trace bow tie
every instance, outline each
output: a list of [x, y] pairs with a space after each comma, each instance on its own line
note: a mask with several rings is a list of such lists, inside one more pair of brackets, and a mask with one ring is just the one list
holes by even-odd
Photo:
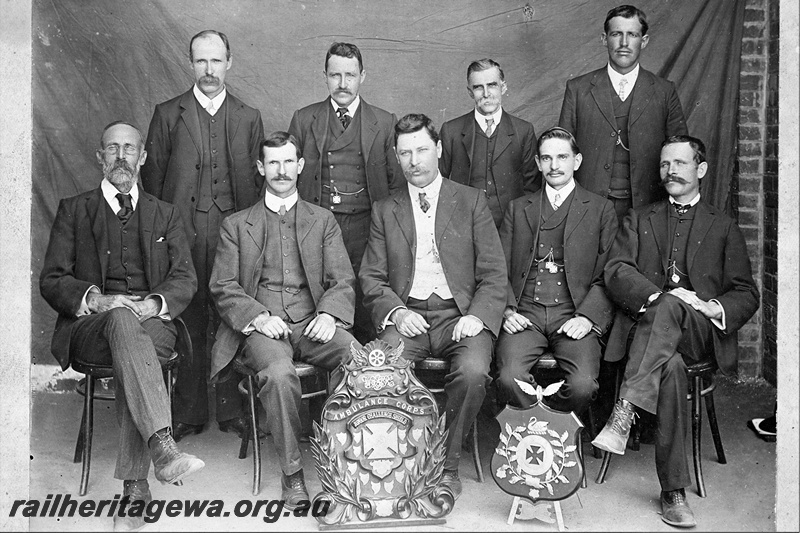
[[692, 206], [691, 204], [685, 204], [673, 203], [673, 205], [677, 213], [677, 214], [682, 215], [686, 213]]

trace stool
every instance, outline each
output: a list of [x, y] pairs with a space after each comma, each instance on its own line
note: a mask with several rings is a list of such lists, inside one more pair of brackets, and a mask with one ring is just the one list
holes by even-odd
[[[239, 391], [246, 396], [249, 414], [245, 424], [245, 431], [242, 436], [238, 458], [243, 459], [247, 457], [249, 441], [253, 440], [254, 462], [253, 485], [252, 493], [255, 497], [260, 492], [261, 465], [260, 442], [258, 438], [258, 405], [256, 401], [257, 394], [255, 377], [257, 372], [244, 364], [237, 355], [232, 361], [233, 369], [241, 375], [245, 376], [238, 385]], [[294, 365], [296, 373], [301, 380], [301, 399], [307, 399], [322, 396], [327, 396], [327, 373], [321, 369], [295, 360]], [[311, 380], [306, 378], [314, 378], [315, 387], [305, 391], [303, 384]]]
[[[687, 400], [691, 401], [693, 457], [694, 467], [699, 497], [706, 497], [706, 492], [702, 470], [701, 459], [701, 399], [705, 399], [705, 405], [719, 464], [726, 464], [727, 462], [721, 440], [715, 410], [713, 398], [713, 392], [716, 387], [714, 376], [718, 366], [713, 358], [687, 365], [687, 374], [690, 390], [687, 395]], [[610, 452], [603, 452], [603, 461], [596, 482], [600, 484], [604, 482], [611, 456]], [[619, 398], [619, 381], [618, 383], [615, 396], [615, 403]]]
[[[74, 463], [82, 462], [82, 470], [79, 494], [84, 497], [87, 493], [90, 470], [91, 452], [93, 433], [93, 403], [95, 399], [107, 401], [115, 399], [114, 388], [106, 387], [104, 391], [96, 392], [95, 387], [97, 380], [114, 378], [112, 366], [95, 364], [73, 358], [70, 365], [74, 370], [85, 375], [76, 385], [76, 391], [84, 397], [84, 403], [82, 417], [73, 460]], [[175, 348], [168, 358], [160, 361], [171, 406], [173, 397], [173, 386], [177, 365], [183, 356], [191, 358], [192, 354], [191, 341], [185, 324], [179, 317], [172, 321], [176, 326], [178, 333]]]
[[[449, 360], [440, 358], [428, 357], [414, 363], [415, 373], [420, 381], [424, 382], [418, 371], [445, 374], [449, 372], [450, 366]], [[484, 476], [480, 460], [477, 430], [477, 418], [472, 424], [470, 429], [472, 454], [478, 481], [484, 483]], [[444, 387], [434, 387], [425, 385], [433, 395], [444, 393]]]
[[[552, 375], [560, 371], [560, 368], [554, 356], [551, 352], [545, 352], [537, 361], [531, 371], [533, 375], [545, 376]], [[581, 483], [581, 488], [587, 488], [586, 473], [582, 447], [583, 439], [583, 430], [578, 435], [578, 439], [577, 450], [579, 459], [584, 467], [583, 470], [584, 474]], [[590, 405], [588, 408], [588, 423], [590, 434], [595, 434], [595, 427], [593, 414]], [[600, 450], [593, 447], [593, 454], [597, 459], [600, 455]], [[541, 385], [543, 381], [536, 382]], [[556, 378], [549, 382], [557, 381]]]

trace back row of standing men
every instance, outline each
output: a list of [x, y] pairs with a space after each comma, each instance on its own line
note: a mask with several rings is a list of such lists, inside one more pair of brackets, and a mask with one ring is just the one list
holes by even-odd
[[[732, 221], [699, 199], [699, 181], [707, 171], [703, 143], [689, 136], [674, 85], [639, 67], [639, 55], [650, 39], [645, 14], [631, 5], [610, 10], [601, 36], [609, 57], [608, 66], [568, 81], [558, 125], [537, 139], [532, 124], [503, 111], [504, 74], [498, 63], [486, 58], [468, 65], [467, 88], [475, 109], [444, 124], [439, 133], [425, 115], [396, 116], [367, 103], [358, 93], [366, 74], [358, 47], [335, 42], [326, 54], [324, 76], [331, 98], [295, 111], [288, 132], [264, 136], [260, 113], [231, 95], [223, 82], [233, 62], [226, 35], [210, 30], [193, 36], [188, 49], [196, 83], [188, 92], [156, 106], [147, 137], [141, 174], [144, 191], [175, 206], [184, 224], [197, 277], [197, 293], [181, 314], [190, 331], [196, 358], [179, 370], [172, 422], [174, 441], [202, 431], [208, 418], [207, 378], [221, 375], [241, 342], [244, 360], [258, 372], [261, 401], [283, 413], [269, 422], [281, 458], [283, 498], [293, 505], [307, 498], [299, 451], [298, 382], [287, 388], [275, 384], [291, 378], [291, 364], [277, 371], [274, 341], [287, 337], [288, 363], [294, 349], [319, 366], [335, 368], [350, 337], [340, 326], [352, 323], [354, 337], [361, 343], [379, 336], [394, 345], [403, 340], [410, 360], [436, 355], [450, 358], [446, 412], [449, 431], [443, 480], [458, 497], [462, 489], [457, 470], [462, 440], [485, 397], [494, 342], [501, 389], [509, 402], [525, 406], [530, 402], [514, 380], [533, 381], [529, 369], [549, 346], [568, 378], [550, 406], [582, 412], [597, 394], [601, 337], [610, 333], [606, 359], [623, 359], [629, 334], [637, 322], [620, 401], [595, 445], [623, 454], [635, 406], [658, 415], [661, 430], [655, 456], [662, 489], [662, 519], [674, 526], [694, 526], [683, 488], [690, 484], [685, 451], [685, 362], [703, 357], [712, 346], [723, 372], [735, 371], [735, 332], [753, 313], [759, 303], [741, 233]], [[216, 412], [220, 430], [241, 434], [245, 427], [235, 379], [216, 379]], [[127, 495], [144, 497], [141, 470], [122, 472]], [[122, 158], [121, 145], [109, 144], [110, 126], [98, 157], [110, 176], [115, 167], [102, 154]], [[321, 269], [303, 245], [305, 222], [319, 221], [308, 234], [323, 252]], [[360, 284], [335, 259], [340, 246]], [[183, 456], [188, 465], [174, 480], [198, 468]], [[144, 439], [163, 426], [150, 424]], [[280, 234], [285, 242], [270, 242], [269, 235]], [[48, 277], [43, 274], [42, 291], [47, 297]], [[255, 235], [256, 248], [244, 235]], [[354, 318], [347, 312], [354, 298]]]

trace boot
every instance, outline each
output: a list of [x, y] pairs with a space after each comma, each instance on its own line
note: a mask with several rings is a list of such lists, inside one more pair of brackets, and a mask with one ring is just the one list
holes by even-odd
[[[123, 480], [123, 498], [127, 496], [130, 501], [126, 509], [130, 509], [130, 506], [136, 501], [143, 501], [146, 507], [152, 500], [152, 497], [149, 488], [148, 480]], [[119, 516], [118, 512], [113, 518], [113, 531], [117, 532], [128, 531], [137, 531], [143, 528], [146, 524], [142, 515], [136, 516], [131, 516], [126, 513], [126, 516]]]
[[624, 454], [632, 423], [636, 414], [633, 404], [624, 399], [620, 399], [615, 406], [611, 416], [603, 429], [592, 442], [592, 445], [602, 450], [620, 455]]
[[302, 500], [309, 501], [309, 496], [305, 485], [303, 472], [302, 469], [291, 475], [282, 474], [281, 481], [282, 493], [281, 498], [285, 503], [285, 507], [290, 510], [296, 509]]
[[171, 428], [165, 428], [153, 434], [148, 442], [153, 463], [155, 477], [163, 484], [173, 484], [180, 485], [183, 478], [199, 470], [205, 466], [204, 462], [195, 456], [188, 454], [179, 451], [171, 434]]

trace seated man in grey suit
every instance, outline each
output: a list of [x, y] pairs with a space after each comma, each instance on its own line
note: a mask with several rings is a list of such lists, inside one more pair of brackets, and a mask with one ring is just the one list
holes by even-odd
[[445, 388], [447, 398], [445, 411], [448, 433], [442, 482], [458, 497], [462, 489], [457, 470], [464, 436], [474, 421], [491, 380], [489, 373], [493, 342], [499, 331], [505, 300], [507, 280], [505, 261], [496, 228], [482, 191], [444, 179], [437, 168], [442, 147], [432, 121], [423, 114], [408, 114], [395, 125], [396, 153], [408, 184], [404, 190], [374, 204], [369, 241], [359, 275], [366, 306], [382, 339], [396, 347], [402, 340], [406, 346], [403, 356], [412, 361], [434, 356], [451, 360]]
[[290, 510], [309, 500], [304, 480], [299, 442], [301, 434], [301, 385], [293, 364], [295, 358], [332, 372], [349, 356], [350, 343], [357, 341], [344, 329], [352, 325], [355, 299], [355, 278], [339, 227], [330, 211], [299, 199], [297, 191], [297, 178], [304, 165], [297, 140], [286, 132], [274, 132], [262, 142], [258, 170], [265, 178], [265, 198], [250, 208], [230, 216], [223, 221], [209, 288], [222, 320], [212, 352], [212, 379], [218, 379], [240, 349], [243, 363], [255, 371], [259, 398], [269, 415], [267, 423], [273, 437], [282, 470], [282, 498]]
[[[74, 358], [91, 363], [112, 366], [116, 383], [115, 395], [118, 421], [120, 426], [115, 477], [123, 481], [123, 496], [132, 501], [152, 501], [147, 476], [152, 458], [156, 478], [163, 483], [176, 483], [205, 465], [199, 458], [178, 451], [171, 433], [171, 409], [159, 362], [171, 354], [178, 334], [171, 320], [185, 309], [196, 290], [196, 279], [190, 252], [178, 211], [171, 205], [144, 192], [138, 185], [139, 171], [147, 156], [140, 131], [126, 122], [113, 122], [104, 129], [96, 156], [104, 174], [100, 187], [61, 201], [54, 222], [40, 280], [41, 295], [59, 314], [52, 341], [53, 354], [65, 370]], [[114, 517], [114, 530], [137, 529], [145, 525], [142, 516], [118, 515]]]
[[693, 137], [681, 135], [668, 138], [663, 144], [660, 157], [661, 180], [670, 198], [629, 212], [618, 234], [605, 269], [605, 278], [609, 296], [618, 306], [606, 353], [606, 360], [619, 360], [625, 356], [627, 339], [633, 330], [624, 379], [612, 416], [593, 442], [597, 448], [623, 455], [636, 407], [657, 416], [658, 426], [655, 456], [657, 473], [661, 487], [662, 520], [676, 527], [695, 527], [695, 519], [686, 501], [684, 487], [691, 484], [686, 451], [686, 432], [689, 409], [686, 395], [688, 388], [687, 365], [707, 357], [713, 357], [724, 375], [735, 375], [737, 364], [737, 332], [754, 314], [759, 304], [759, 293], [752, 276], [745, 240], [735, 221], [700, 199], [700, 181], [707, 173], [704, 143]]
[[611, 202], [582, 188], [572, 177], [583, 160], [574, 138], [567, 130], [556, 127], [546, 131], [538, 140], [536, 160], [546, 182], [544, 189], [510, 203], [500, 232], [508, 266], [509, 288], [503, 326], [496, 348], [500, 388], [515, 405], [526, 408], [533, 402], [520, 388], [514, 380], [534, 383], [530, 371], [545, 351], [551, 349], [560, 367], [565, 373], [565, 382], [556, 394], [545, 400], [550, 407], [563, 411], [583, 412], [597, 395], [601, 355], [600, 338], [611, 326], [614, 307], [604, 291], [603, 270], [617, 230], [616, 214]]

